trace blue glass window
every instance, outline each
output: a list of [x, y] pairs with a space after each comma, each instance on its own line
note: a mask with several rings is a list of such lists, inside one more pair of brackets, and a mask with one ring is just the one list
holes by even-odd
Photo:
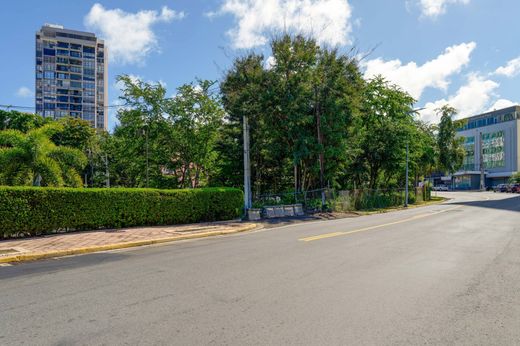
[[95, 53], [95, 49], [94, 47], [84, 46], [83, 47], [83, 52], [88, 53]]
[[56, 51], [54, 49], [44, 48], [43, 52], [44, 54], [45, 55], [54, 56], [56, 55]]

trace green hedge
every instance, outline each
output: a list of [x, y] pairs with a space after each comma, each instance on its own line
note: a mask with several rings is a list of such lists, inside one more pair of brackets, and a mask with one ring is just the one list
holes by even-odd
[[14, 187], [0, 187], [0, 236], [6, 237], [24, 234], [36, 235], [60, 231], [82, 230], [123, 227], [179, 224], [233, 219], [240, 216], [243, 198], [243, 193], [240, 189], [222, 188], [172, 190], [140, 189], [123, 189], [119, 188], [107, 189]]

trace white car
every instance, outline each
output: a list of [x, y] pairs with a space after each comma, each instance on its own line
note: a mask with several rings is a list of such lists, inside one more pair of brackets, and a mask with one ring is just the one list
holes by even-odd
[[435, 186], [431, 189], [434, 191], [449, 191], [449, 190], [448, 186], [444, 185], [437, 185], [439, 186]]

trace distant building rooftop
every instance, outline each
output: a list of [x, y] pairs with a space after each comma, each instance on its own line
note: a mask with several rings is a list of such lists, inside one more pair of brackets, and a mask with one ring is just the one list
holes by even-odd
[[458, 120], [457, 122], [458, 126], [457, 131], [464, 131], [472, 129], [496, 124], [504, 122], [513, 120], [520, 119], [520, 106], [514, 106], [492, 111], [477, 115]]

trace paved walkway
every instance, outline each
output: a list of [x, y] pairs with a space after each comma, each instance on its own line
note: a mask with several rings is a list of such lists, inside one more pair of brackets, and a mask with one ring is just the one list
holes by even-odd
[[12, 240], [0, 240], [0, 263], [28, 260], [50, 257], [92, 252], [173, 241], [236, 233], [254, 229], [257, 224], [231, 221], [224, 222], [170, 226], [140, 227], [121, 229], [115, 229], [67, 233]]

